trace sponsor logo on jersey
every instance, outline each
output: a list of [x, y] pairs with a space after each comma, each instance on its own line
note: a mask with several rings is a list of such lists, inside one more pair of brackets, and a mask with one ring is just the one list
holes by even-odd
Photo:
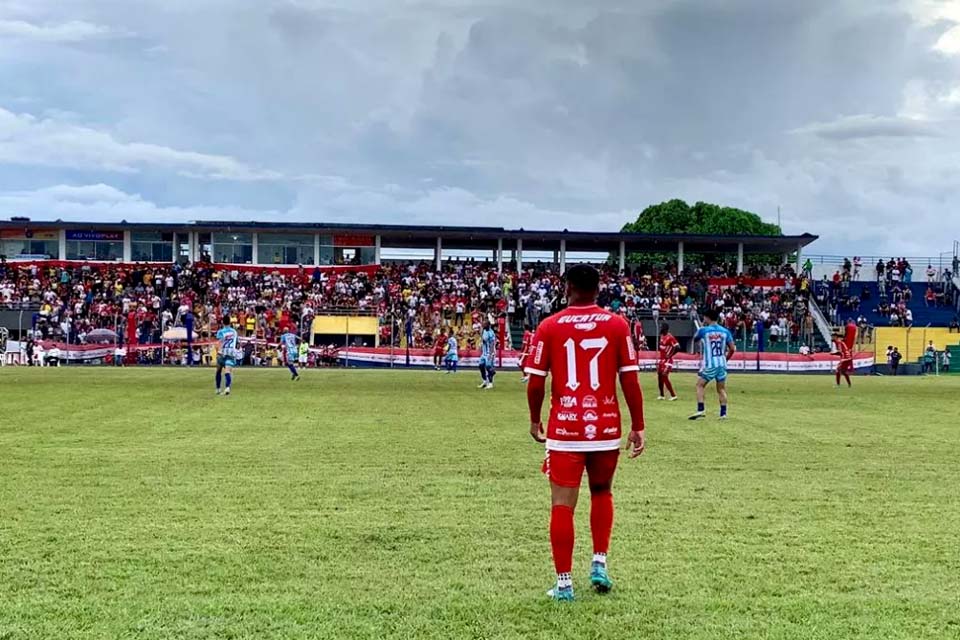
[[543, 353], [544, 345], [543, 340], [537, 343], [534, 361], [538, 366], [541, 362]]
[[597, 397], [590, 395], [588, 395], [583, 398], [582, 406], [585, 408], [598, 408]]
[[593, 322], [605, 322], [610, 320], [613, 316], [606, 313], [596, 313], [592, 314], [588, 314], [568, 315], [560, 317], [557, 321], [558, 324], [577, 324]]
[[615, 405], [616, 403], [616, 397], [617, 396], [613, 395], [612, 396], [608, 396], [604, 397], [603, 404], [607, 406]]
[[558, 420], [563, 422], [572, 421], [576, 421], [580, 418], [576, 412], [558, 412], [557, 417]]
[[599, 419], [598, 415], [595, 411], [591, 410], [586, 410], [583, 415], [583, 420], [591, 422], [595, 422]]
[[596, 322], [588, 322], [586, 323], [579, 323], [573, 326], [576, 330], [589, 331], [594, 329], [598, 326]]
[[602, 414], [602, 418], [607, 419], [616, 419], [620, 417], [619, 413], [615, 412], [607, 412]]
[[596, 425], [589, 424], [584, 427], [584, 431], [585, 437], [589, 440], [595, 439], [596, 437], [597, 428]]
[[566, 429], [561, 427], [554, 430], [554, 433], [559, 436], [571, 436], [575, 437], [580, 435], [578, 431], [570, 431]]
[[637, 354], [635, 346], [633, 341], [628, 336], [627, 341], [628, 357], [631, 362], [634, 362], [637, 358]]
[[560, 403], [562, 407], [568, 409], [577, 407], [578, 402], [576, 397], [566, 396], [562, 396], [560, 399]]
[[603, 429], [602, 433], [606, 435], [611, 435], [616, 434], [619, 430], [618, 428], [614, 427], [608, 427], [604, 429]]

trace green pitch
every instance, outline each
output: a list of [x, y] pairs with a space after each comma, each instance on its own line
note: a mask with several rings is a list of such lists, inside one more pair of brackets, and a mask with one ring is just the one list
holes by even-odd
[[213, 397], [212, 370], [8, 369], [0, 371], [0, 639], [343, 638], [743, 639], [960, 638], [960, 413], [960, 378], [856, 378], [854, 390], [834, 389], [828, 376], [732, 376], [730, 422], [716, 421], [716, 396], [708, 396], [711, 418], [692, 424], [693, 376], [676, 376], [681, 402], [654, 402], [654, 379], [644, 374], [650, 446], [641, 460], [622, 461], [614, 491], [618, 507], [610, 564], [617, 589], [605, 598], [588, 592], [587, 499], [577, 514], [576, 604], [556, 605], [543, 597], [553, 578], [547, 537], [548, 493], [539, 469], [543, 451], [529, 439], [523, 387], [514, 373], [500, 373], [495, 391], [478, 392], [476, 373], [308, 371], [296, 385], [283, 370], [238, 370], [232, 398]]

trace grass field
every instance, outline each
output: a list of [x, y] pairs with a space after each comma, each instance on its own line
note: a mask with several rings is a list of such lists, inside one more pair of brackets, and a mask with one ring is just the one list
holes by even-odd
[[693, 376], [677, 376], [683, 402], [653, 403], [653, 380], [646, 375], [649, 447], [642, 459], [622, 463], [615, 488], [617, 513], [610, 567], [617, 589], [603, 598], [584, 589], [590, 555], [586, 508], [577, 513], [576, 604], [556, 605], [542, 595], [553, 579], [547, 536], [548, 496], [539, 468], [543, 451], [529, 439], [523, 388], [515, 374], [501, 374], [495, 391], [477, 392], [473, 373], [445, 376], [431, 372], [311, 371], [296, 385], [282, 371], [240, 370], [230, 399], [214, 397], [210, 370], [10, 369], [0, 370], [0, 639], [139, 638], [597, 638], [713, 638], [960, 638], [960, 423], [957, 406], [960, 378], [856, 378], [853, 391], [833, 389], [827, 376], [736, 376], [731, 379], [731, 420], [690, 423]]

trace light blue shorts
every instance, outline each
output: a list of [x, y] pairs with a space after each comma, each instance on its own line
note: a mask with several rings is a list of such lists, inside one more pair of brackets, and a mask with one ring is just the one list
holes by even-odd
[[701, 370], [698, 375], [707, 383], [712, 382], [725, 383], [727, 378], [727, 369], [722, 367], [715, 367], [713, 368]]

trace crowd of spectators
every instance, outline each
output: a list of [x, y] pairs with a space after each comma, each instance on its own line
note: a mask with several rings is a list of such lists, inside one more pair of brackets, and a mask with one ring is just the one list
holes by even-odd
[[[863, 325], [867, 324], [861, 313], [866, 310], [884, 318], [889, 326], [913, 327], [914, 311], [910, 308], [921, 302], [925, 307], [944, 308], [953, 302], [951, 298], [953, 272], [950, 267], [938, 269], [929, 263], [923, 271], [926, 286], [919, 301], [914, 300], [914, 269], [906, 258], [879, 260], [875, 266], [877, 299], [873, 299], [870, 287], [851, 287], [851, 283], [860, 280], [861, 258], [845, 259], [842, 265], [831, 277], [826, 274], [815, 285], [815, 300], [831, 323], [837, 325], [846, 317], [860, 316]], [[808, 260], [803, 272], [809, 275], [811, 267]]]
[[[562, 281], [557, 265], [533, 264], [498, 272], [493, 264], [474, 261], [450, 262], [439, 272], [429, 263], [394, 264], [346, 271], [311, 269], [245, 269], [198, 263], [192, 265], [118, 264], [19, 264], [0, 261], [0, 309], [22, 309], [34, 339], [83, 345], [94, 330], [106, 328], [118, 334], [120, 342], [156, 346], [167, 331], [190, 322], [198, 338], [210, 338], [218, 328], [218, 318], [228, 312], [240, 334], [256, 346], [246, 355], [252, 364], [273, 362], [276, 357], [269, 346], [287, 326], [306, 334], [315, 315], [346, 312], [379, 317], [381, 344], [430, 348], [438, 333], [454, 330], [465, 348], [475, 347], [483, 320], [506, 316], [512, 324], [534, 326], [564, 305]], [[722, 323], [744, 339], [755, 335], [758, 319], [768, 328], [771, 343], [810, 340], [814, 330], [807, 303], [811, 290], [809, 277], [797, 277], [790, 266], [750, 267], [746, 274], [734, 275], [733, 265], [718, 263], [703, 267], [691, 267], [678, 274], [675, 265], [648, 264], [632, 267], [621, 273], [613, 266], [603, 266], [599, 304], [631, 318], [672, 314], [691, 315], [704, 305], [712, 305], [722, 311]], [[187, 356], [181, 347], [164, 351], [168, 362], [180, 362]], [[143, 350], [147, 359], [159, 358], [161, 353]], [[719, 279], [725, 284], [710, 286]]]

